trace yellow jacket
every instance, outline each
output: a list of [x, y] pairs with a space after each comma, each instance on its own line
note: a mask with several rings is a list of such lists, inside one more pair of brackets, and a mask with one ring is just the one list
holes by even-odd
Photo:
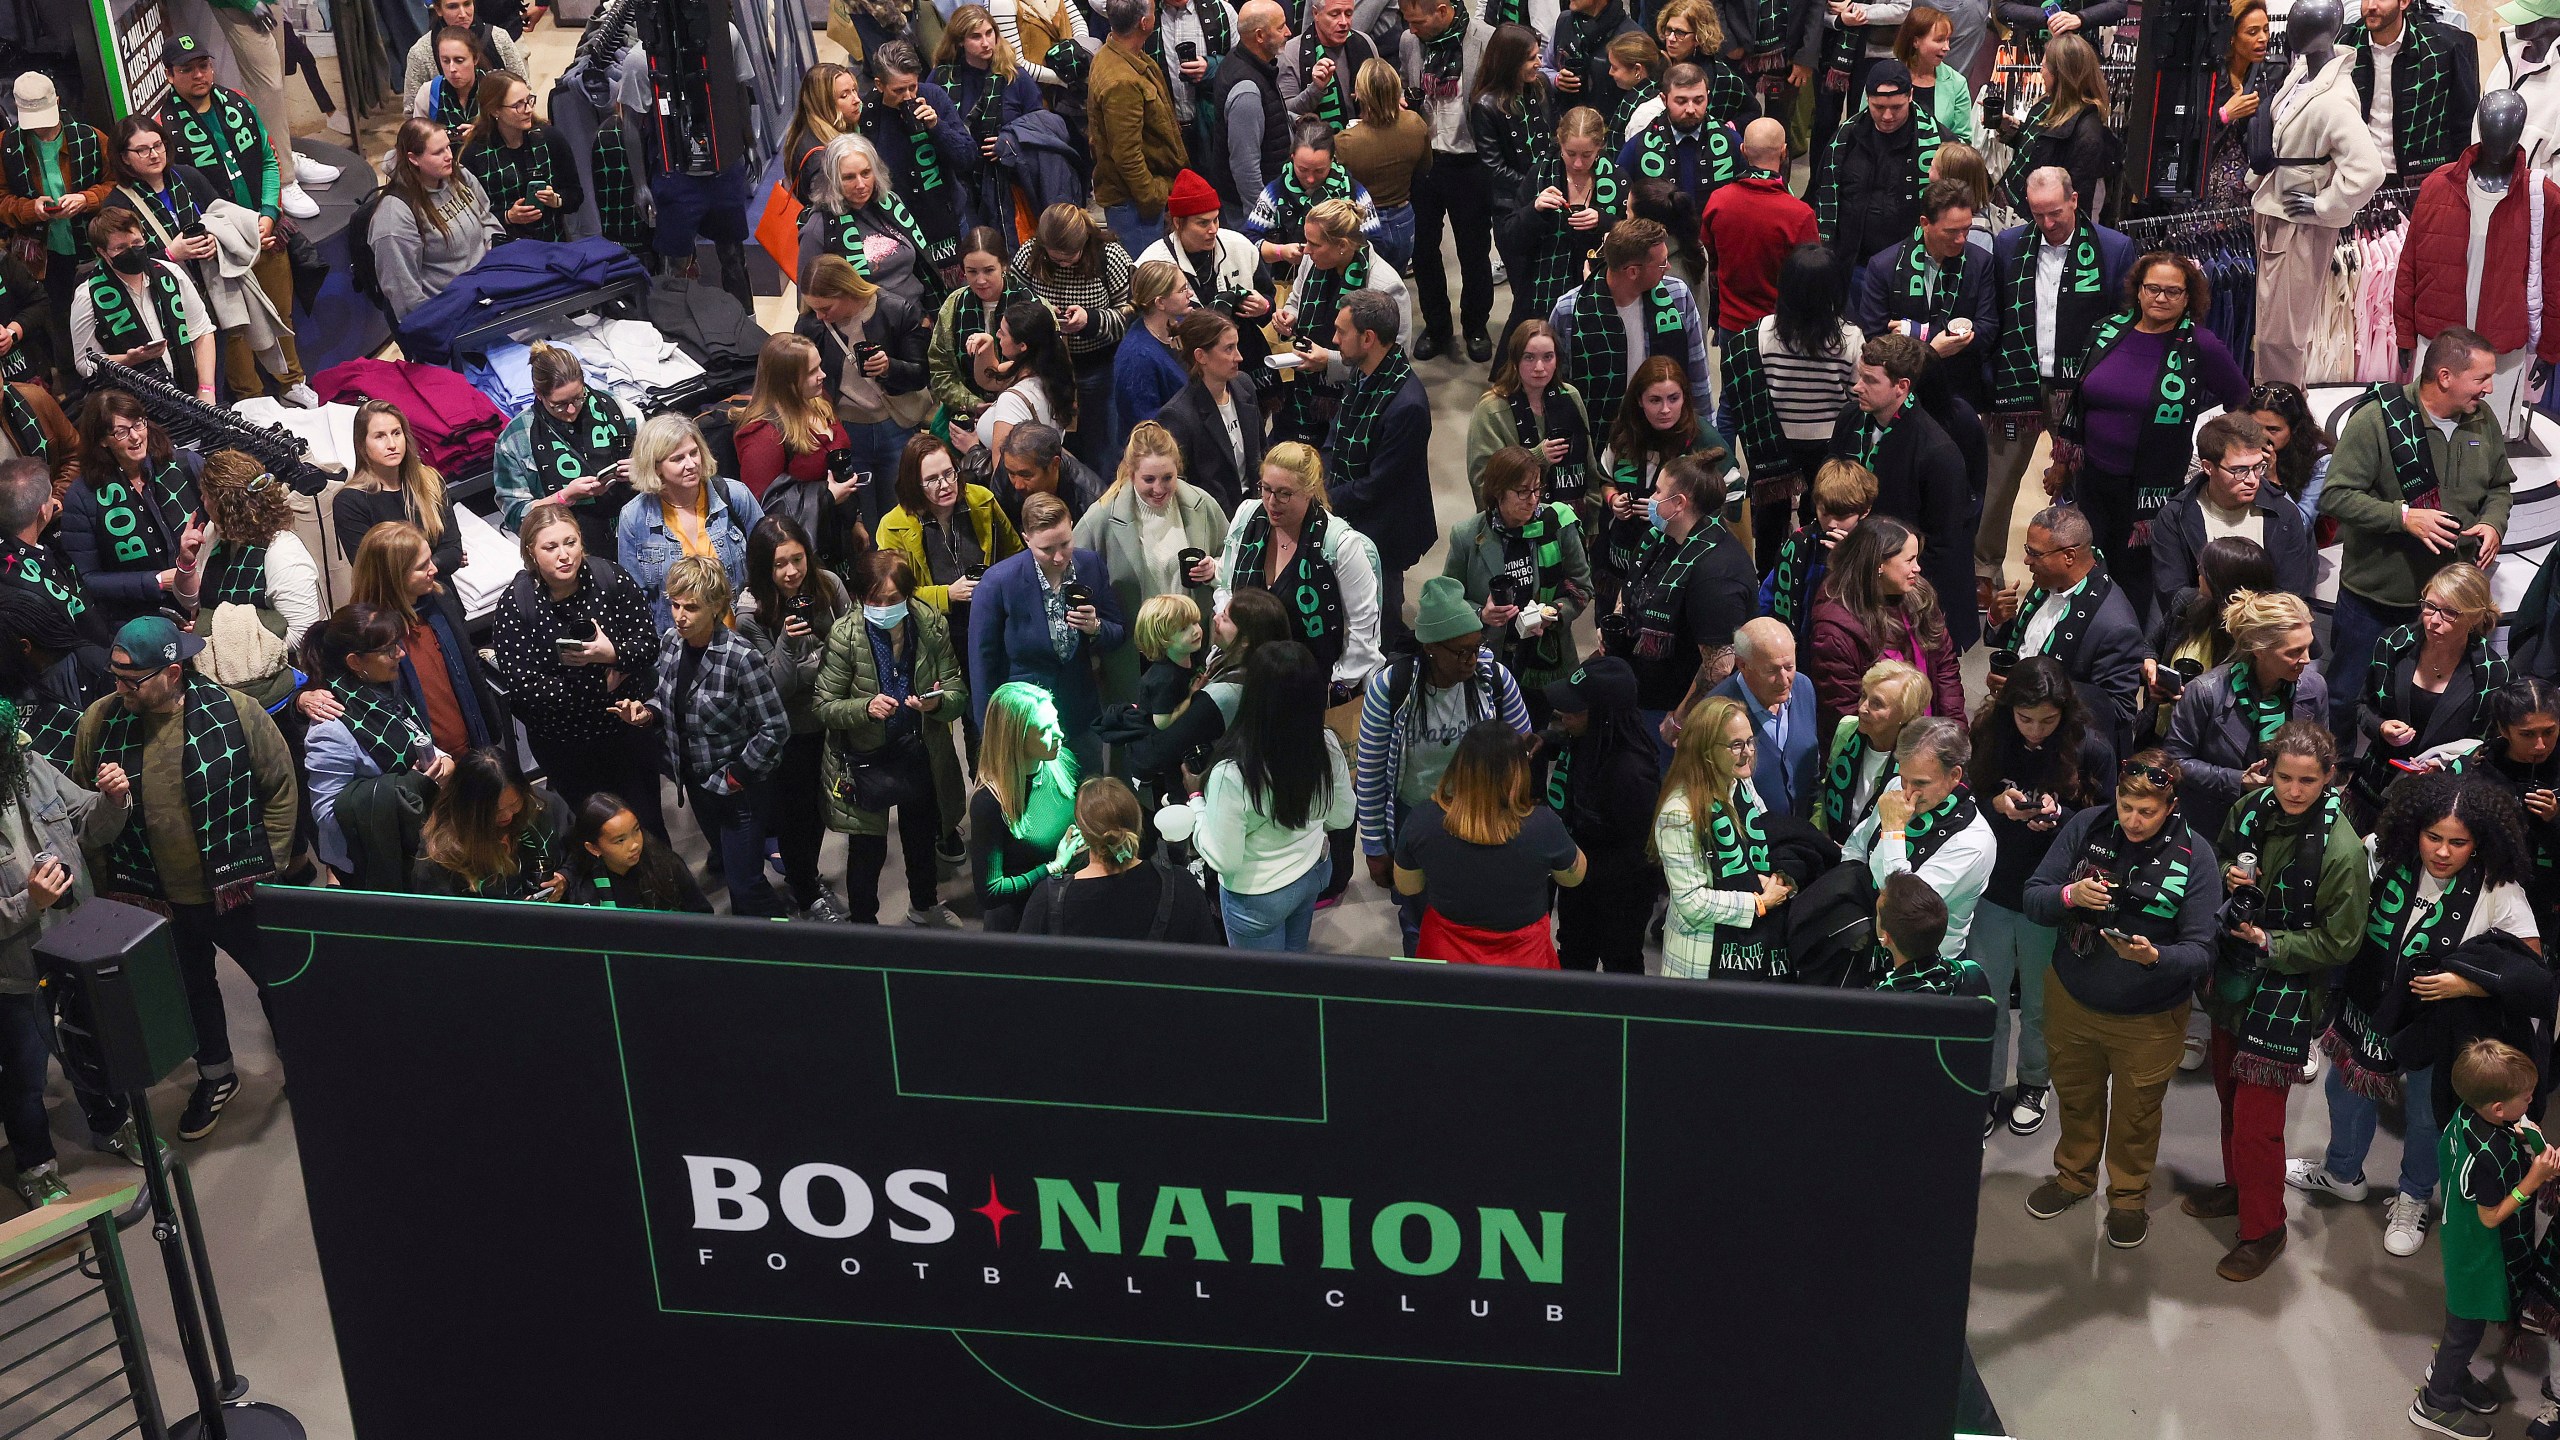
[[[949, 586], [929, 583], [932, 572], [926, 556], [921, 520], [902, 504], [895, 507], [880, 521], [876, 541], [881, 548], [895, 550], [907, 559], [918, 580], [915, 598], [947, 614], [950, 608]], [[1014, 528], [998, 506], [992, 493], [982, 486], [964, 483], [960, 506], [967, 514], [985, 564], [990, 566], [1024, 548]]]

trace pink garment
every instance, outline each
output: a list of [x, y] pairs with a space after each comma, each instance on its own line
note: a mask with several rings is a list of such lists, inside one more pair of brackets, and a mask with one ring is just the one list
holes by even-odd
[[507, 416], [484, 394], [451, 369], [417, 362], [358, 359], [342, 363], [309, 378], [323, 402], [353, 404], [370, 398], [396, 405], [407, 419], [423, 460], [448, 476], [488, 466]]
[[2353, 242], [2359, 259], [2361, 283], [2353, 289], [2355, 312], [2355, 377], [2359, 383], [2390, 383], [2400, 380], [2394, 308], [2400, 257], [2409, 230], [2405, 223], [2382, 235], [2356, 236]]

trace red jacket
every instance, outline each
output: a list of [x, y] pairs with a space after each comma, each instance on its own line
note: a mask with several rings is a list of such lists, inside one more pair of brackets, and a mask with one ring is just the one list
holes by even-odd
[[1702, 209], [1700, 241], [1715, 271], [1717, 298], [1716, 327], [1730, 332], [1754, 326], [1774, 310], [1777, 280], [1784, 261], [1797, 245], [1819, 239], [1814, 212], [1808, 204], [1789, 193], [1780, 178], [1750, 176], [1716, 188]]
[[[2406, 351], [2465, 320], [2470, 213], [2468, 193], [2479, 146], [2474, 144], [2452, 163], [2430, 174], [2420, 187], [2399, 261], [2393, 300], [2397, 345]], [[2509, 190], [2493, 210], [2485, 244], [2478, 324], [2473, 327], [2500, 354], [2513, 354], [2527, 344], [2526, 281], [2531, 232], [2530, 197], [2524, 185], [2539, 184], [2545, 193], [2542, 247], [2543, 313], [2535, 357], [2545, 362], [2560, 363], [2560, 185], [2532, 168], [2520, 146]]]
[[[1822, 742], [1826, 746], [1840, 719], [1857, 713], [1865, 674], [1883, 655], [1884, 647], [1871, 640], [1864, 627], [1844, 604], [1827, 594], [1816, 601], [1811, 616], [1808, 657], [1803, 667], [1814, 688]], [[1944, 629], [1933, 646], [1923, 644], [1906, 617], [1895, 648], [1905, 656], [1924, 655], [1933, 698], [1927, 713], [1963, 722], [1966, 716], [1960, 665]]]

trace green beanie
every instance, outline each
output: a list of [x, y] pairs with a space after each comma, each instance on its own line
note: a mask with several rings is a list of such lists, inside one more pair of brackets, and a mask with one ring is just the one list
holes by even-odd
[[1416, 639], [1425, 644], [1433, 644], [1482, 632], [1483, 622], [1478, 610], [1468, 601], [1461, 583], [1454, 577], [1443, 575], [1430, 578], [1421, 588], [1417, 617], [1413, 630]]

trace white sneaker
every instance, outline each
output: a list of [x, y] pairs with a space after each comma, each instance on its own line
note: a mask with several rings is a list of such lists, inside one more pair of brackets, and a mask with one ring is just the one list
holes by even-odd
[[287, 390], [282, 398], [282, 403], [291, 407], [316, 410], [321, 407], [321, 402], [313, 389], [305, 383], [294, 385]]
[[336, 180], [342, 172], [340, 167], [332, 166], [316, 160], [309, 156], [296, 153], [295, 179], [298, 183], [324, 187]]
[[352, 136], [352, 127], [343, 111], [329, 113], [324, 120], [325, 127], [336, 134]]
[[310, 219], [320, 215], [320, 207], [296, 184], [283, 185], [280, 197], [280, 208], [288, 215], [298, 219]]
[[2202, 1068], [2207, 1058], [2206, 1042], [2200, 1037], [2189, 1035], [2183, 1042], [2184, 1047], [2179, 1062], [2179, 1070], [2186, 1072], [2191, 1072]]
[[1501, 285], [1507, 283], [1509, 278], [1506, 265], [1498, 258], [1493, 262], [1492, 271], [1492, 284]]
[[2431, 1216], [2427, 1202], [2396, 1192], [2387, 1205], [2384, 1247], [2389, 1254], [2401, 1257], [2414, 1255], [2421, 1247]]
[[2369, 1187], [2365, 1181], [2348, 1182], [2338, 1179], [2317, 1162], [2299, 1158], [2287, 1160], [2285, 1178], [2288, 1187], [2314, 1193], [2325, 1193], [2352, 1203], [2360, 1203], [2368, 1197]]

